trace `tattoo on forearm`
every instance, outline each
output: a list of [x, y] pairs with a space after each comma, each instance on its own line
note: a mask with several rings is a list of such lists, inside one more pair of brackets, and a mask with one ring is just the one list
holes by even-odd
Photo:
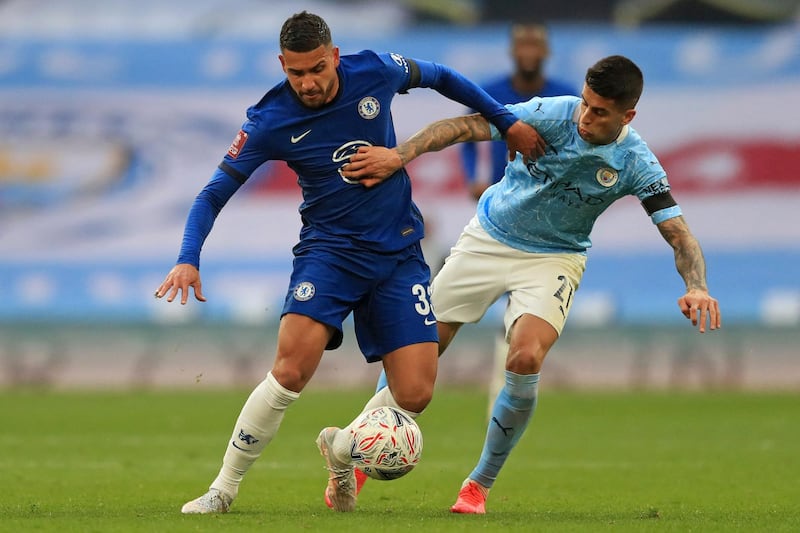
[[665, 240], [673, 247], [676, 267], [686, 285], [687, 291], [694, 289], [707, 290], [705, 260], [699, 243], [691, 233], [682, 216], [658, 224], [660, 231]]
[[467, 115], [469, 116], [458, 117], [437, 121], [424, 128], [403, 143], [397, 146], [397, 152], [404, 166], [405, 165], [424, 153], [441, 150], [450, 145], [462, 142], [487, 140], [491, 138], [490, 128], [487, 121], [479, 115]]
[[686, 246], [675, 249], [675, 255], [676, 267], [686, 283], [687, 290], [698, 289], [707, 291], [705, 267], [705, 261], [701, 250], [696, 240], [692, 237], [691, 242], [692, 246]]

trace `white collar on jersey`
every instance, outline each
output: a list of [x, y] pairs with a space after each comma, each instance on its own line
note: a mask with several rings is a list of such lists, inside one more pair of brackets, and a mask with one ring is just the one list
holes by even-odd
[[622, 143], [625, 139], [627, 136], [629, 132], [629, 127], [626, 123], [626, 125], [624, 125], [615, 141], [618, 144]]

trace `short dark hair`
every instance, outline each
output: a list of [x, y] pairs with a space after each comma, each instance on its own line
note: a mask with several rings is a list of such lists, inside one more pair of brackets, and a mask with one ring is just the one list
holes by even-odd
[[620, 107], [626, 109], [633, 109], [640, 98], [643, 88], [643, 74], [637, 65], [625, 56], [613, 55], [600, 60], [588, 69], [585, 80], [587, 86], [601, 97], [613, 100]]
[[279, 41], [281, 51], [287, 50], [294, 52], [308, 52], [324, 45], [330, 45], [332, 41], [330, 29], [325, 21], [317, 15], [303, 11], [294, 15], [285, 21], [281, 29]]

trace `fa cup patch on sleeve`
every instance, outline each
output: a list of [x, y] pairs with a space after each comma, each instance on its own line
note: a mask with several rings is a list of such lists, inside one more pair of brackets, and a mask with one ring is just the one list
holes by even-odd
[[228, 154], [233, 158], [237, 158], [245, 144], [248, 138], [248, 134], [244, 130], [240, 130], [237, 134], [228, 150]]

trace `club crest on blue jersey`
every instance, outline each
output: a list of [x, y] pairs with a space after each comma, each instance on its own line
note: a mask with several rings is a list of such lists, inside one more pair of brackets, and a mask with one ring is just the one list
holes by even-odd
[[[342, 163], [345, 165], [350, 162], [350, 157], [356, 153], [361, 146], [372, 146], [372, 144], [364, 140], [354, 140], [344, 144], [334, 151], [332, 156], [332, 160], [337, 163]], [[337, 169], [342, 180], [349, 184], [354, 184], [352, 185], [360, 184], [360, 181], [356, 180], [350, 180], [342, 175], [342, 165]]]
[[361, 99], [358, 105], [358, 110], [361, 117], [365, 119], [371, 120], [378, 116], [380, 109], [380, 105], [379, 101], [375, 98], [371, 96], [368, 96]]
[[596, 178], [599, 184], [607, 188], [611, 187], [617, 183], [618, 179], [618, 172], [611, 168], [599, 168], [596, 173]]
[[315, 286], [310, 282], [300, 282], [295, 288], [293, 294], [294, 298], [298, 301], [305, 301], [309, 300], [314, 296], [315, 292]]

